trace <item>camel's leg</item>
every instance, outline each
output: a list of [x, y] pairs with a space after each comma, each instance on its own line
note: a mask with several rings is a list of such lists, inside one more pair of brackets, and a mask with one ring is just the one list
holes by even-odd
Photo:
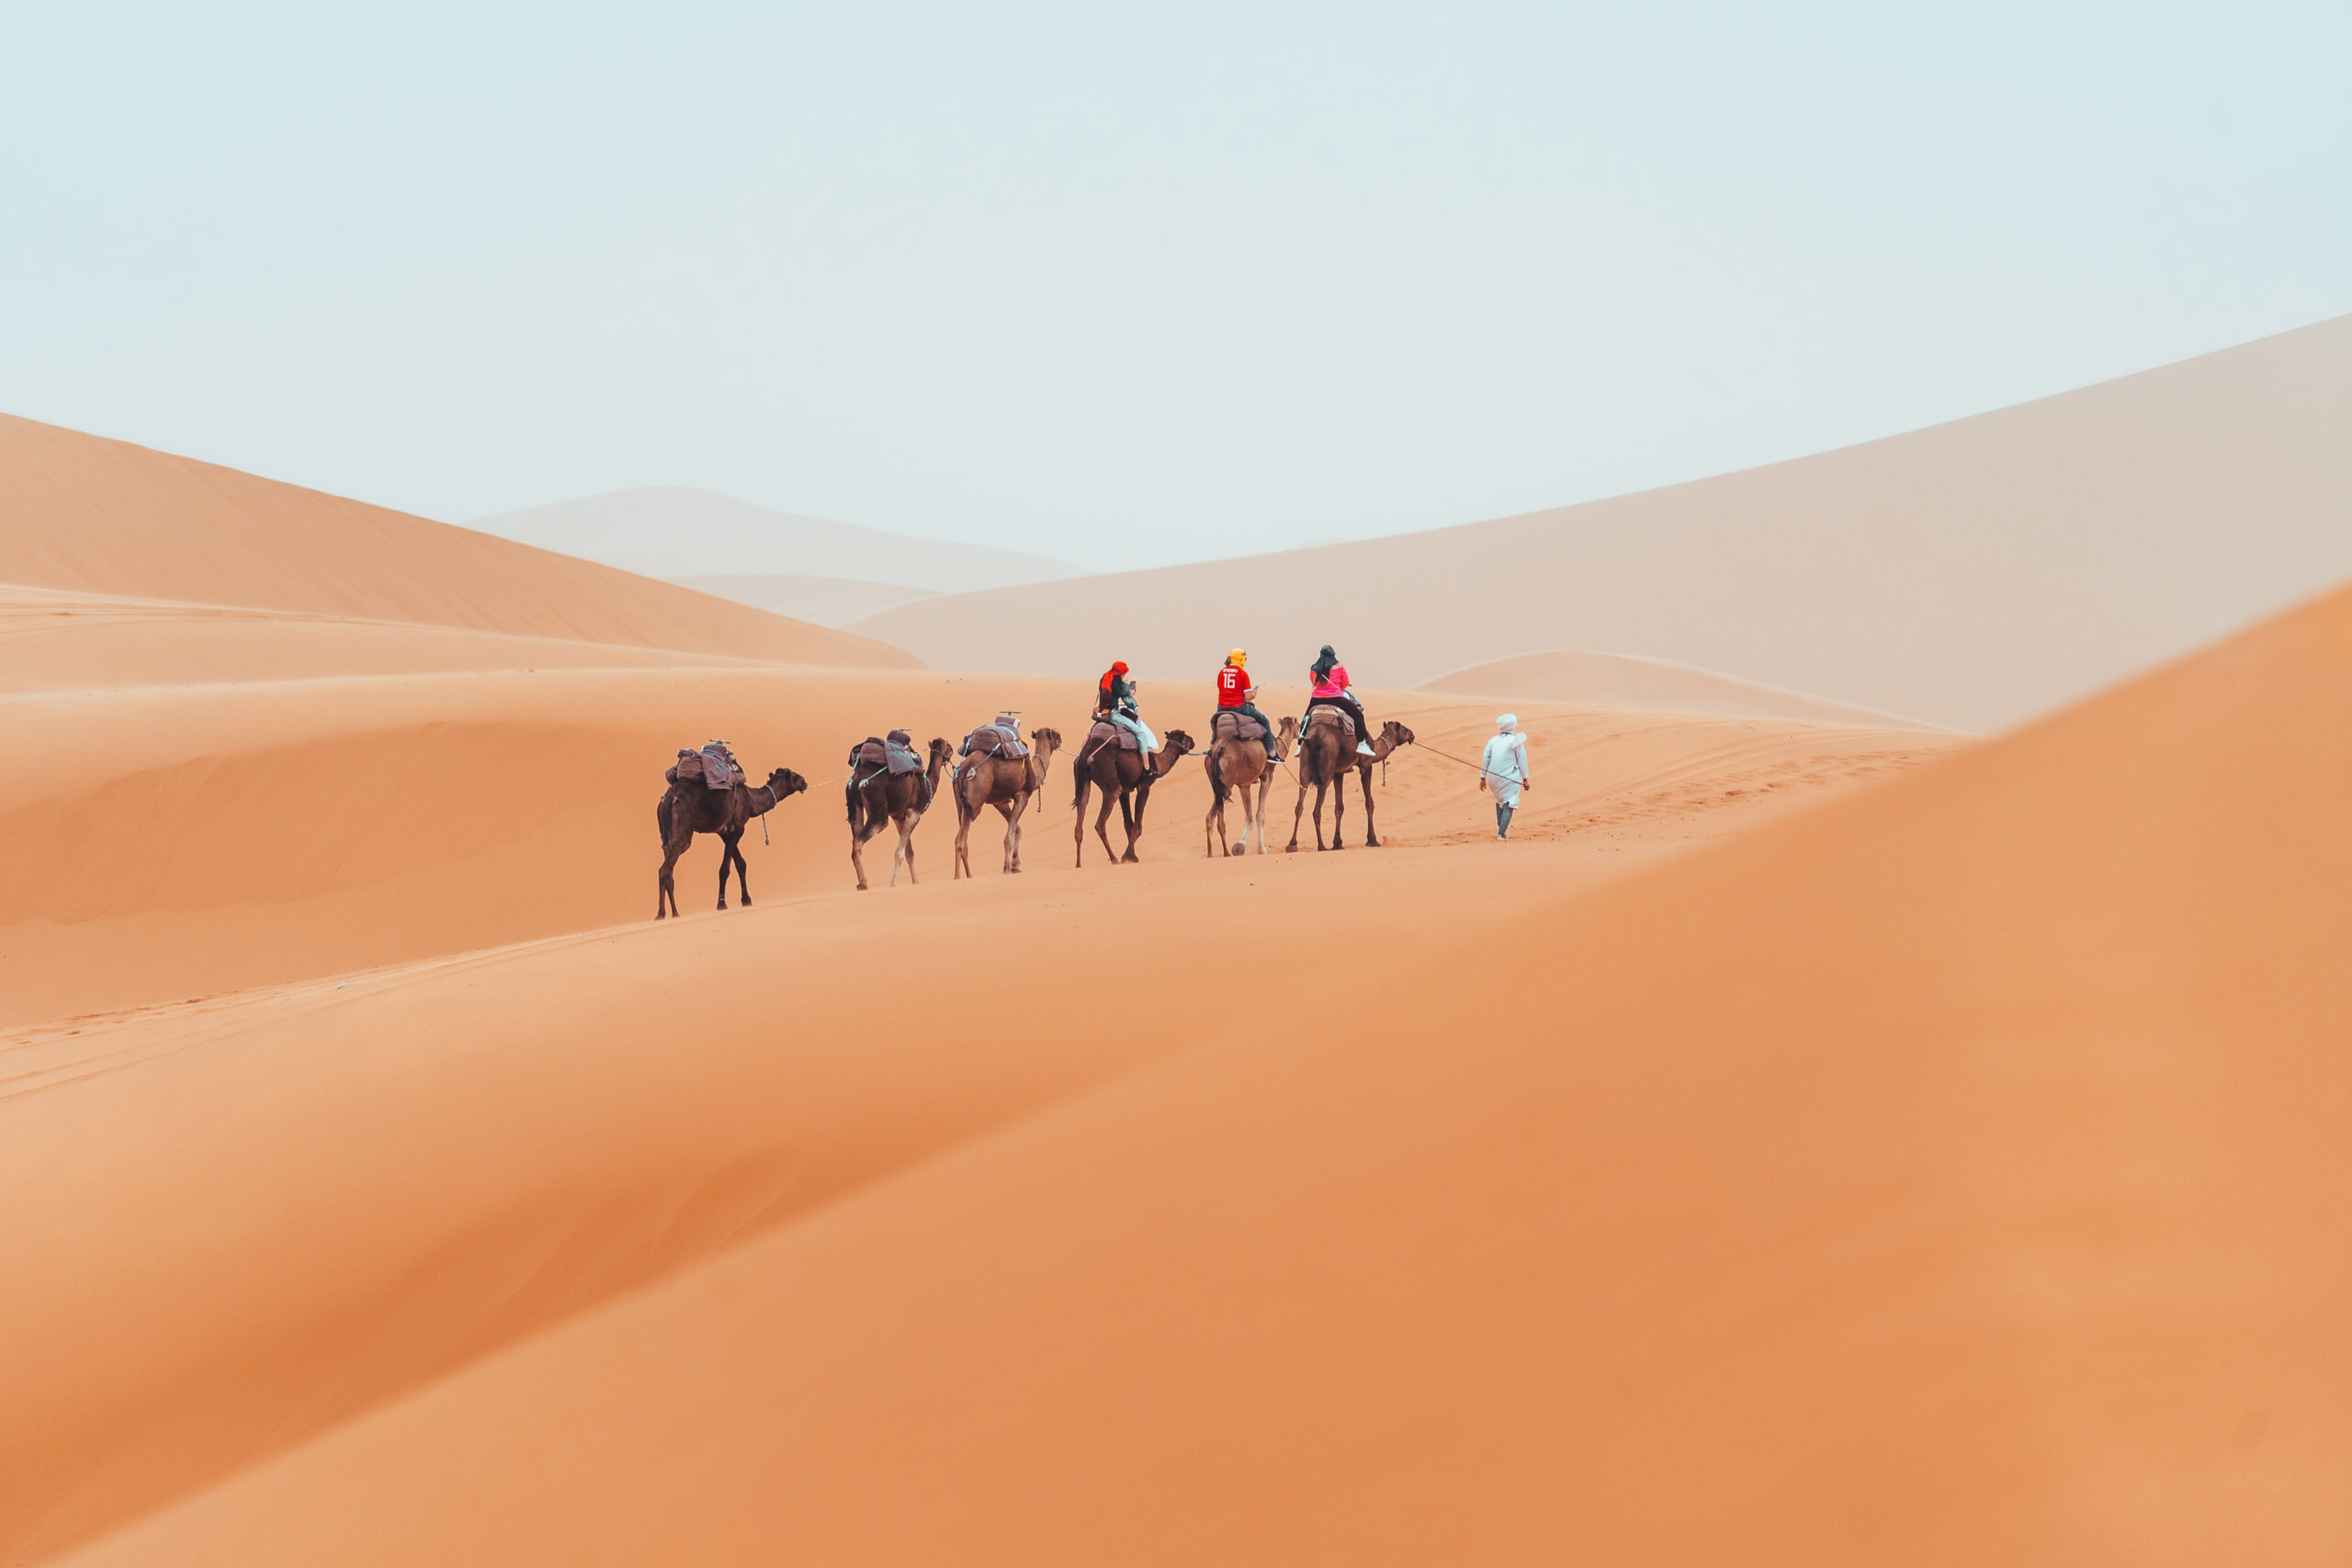
[[1345, 848], [1341, 833], [1345, 797], [1345, 773], [1337, 773], [1331, 781], [1334, 818], [1333, 834], [1330, 848], [1336, 851]]
[[1244, 827], [1239, 845], [1240, 853], [1249, 853], [1253, 836], [1256, 840], [1258, 852], [1263, 853], [1263, 831], [1259, 820], [1258, 804], [1252, 794], [1250, 784], [1245, 784], [1239, 787], [1238, 793], [1244, 818]]
[[1138, 797], [1132, 792], [1123, 791], [1119, 797], [1123, 824], [1126, 838], [1126, 845], [1124, 854], [1118, 857], [1120, 863], [1134, 863], [1137, 862], [1136, 848], [1140, 830], [1139, 822]]
[[894, 853], [893, 863], [892, 886], [896, 886], [899, 863], [902, 859], [910, 886], [918, 884], [912, 834], [920, 820], [920, 813], [908, 812], [895, 819], [899, 834], [899, 842]]
[[[1297, 846], [1297, 838], [1304, 814], [1307, 785], [1306, 774], [1303, 769], [1299, 775], [1298, 795], [1294, 815], [1294, 830], [1286, 848], [1286, 852], [1295, 852]], [[1317, 829], [1319, 838], [1319, 816]]]
[[1115, 803], [1124, 801], [1124, 793], [1105, 785], [1102, 792], [1102, 803], [1095, 825], [1098, 836], [1106, 855], [1115, 865], [1118, 858], [1107, 837], [1107, 821]]
[[[727, 907], [725, 890], [729, 874], [740, 856], [739, 848], [740, 831], [733, 839], [723, 833], [718, 835], [722, 848], [719, 869], [718, 908], [723, 911]], [[743, 904], [749, 904], [747, 881], [743, 888]]]
[[1379, 842], [1376, 836], [1371, 768], [1359, 768], [1364, 801], [1364, 809], [1366, 819], [1366, 847], [1379, 847]]
[[1006, 823], [1003, 852], [1002, 874], [1011, 874], [1020, 872], [1018, 851], [1019, 836], [1019, 819], [1028, 802], [1028, 794], [1024, 792], [1009, 803], [1001, 802], [996, 804]]
[[977, 813], [967, 815], [964, 802], [959, 796], [956, 803], [958, 818], [958, 829], [954, 847], [951, 863], [951, 881], [971, 875], [968, 859], [968, 835]]
[[679, 848], [668, 848], [659, 874], [657, 892], [657, 920], [675, 911], [675, 900], [673, 869], [681, 852]]
[[857, 875], [857, 888], [862, 891], [867, 890], [868, 885], [862, 859], [862, 845], [881, 830], [884, 819], [853, 827], [852, 858]]
[[1327, 848], [1321, 835], [1321, 814], [1329, 786], [1326, 782], [1318, 779], [1316, 787], [1316, 798], [1313, 813], [1313, 823], [1318, 852]]
[[1075, 864], [1082, 867], [1083, 839], [1085, 829], [1085, 810], [1090, 782], [1081, 772], [1078, 780], [1073, 815], [1076, 858]]
[[1268, 822], [1268, 801], [1273, 778], [1273, 770], [1271, 764], [1261, 776], [1255, 805], [1256, 852], [1261, 855], [1267, 852]]

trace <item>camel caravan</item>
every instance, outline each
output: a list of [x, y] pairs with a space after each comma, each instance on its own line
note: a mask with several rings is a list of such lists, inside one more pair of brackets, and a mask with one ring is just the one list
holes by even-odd
[[[1357, 775], [1363, 796], [1365, 848], [1377, 847], [1373, 773], [1415, 736], [1393, 719], [1374, 734], [1344, 670], [1328, 644], [1310, 672], [1314, 683], [1305, 716], [1273, 722], [1257, 709], [1245, 649], [1233, 649], [1216, 680], [1218, 701], [1204, 750], [1181, 728], [1158, 738], [1143, 721], [1125, 662], [1115, 663], [1098, 683], [1096, 711], [1072, 761], [1074, 863], [1082, 867], [1090, 792], [1101, 795], [1092, 831], [1114, 863], [1135, 863], [1151, 790], [1189, 755], [1201, 754], [1212, 795], [1203, 830], [1211, 855], [1267, 853], [1267, 800], [1277, 771], [1293, 767], [1299, 786], [1287, 852], [1295, 852], [1312, 787], [1315, 847], [1340, 850], [1348, 774]], [[869, 737], [851, 749], [842, 781], [856, 887], [868, 889], [863, 847], [887, 829], [896, 828], [890, 882], [917, 881], [913, 832], [945, 784], [957, 821], [951, 877], [970, 877], [969, 840], [973, 825], [990, 806], [1003, 818], [1002, 874], [1020, 874], [1023, 822], [1064, 742], [1057, 729], [1040, 726], [1023, 737], [1017, 711], [1005, 710], [967, 734], [959, 747], [936, 737], [920, 752], [905, 728]], [[700, 749], [680, 749], [657, 810], [664, 856], [658, 877], [657, 919], [677, 913], [673, 868], [697, 833], [716, 834], [722, 843], [718, 908], [724, 910], [730, 867], [743, 905], [752, 903], [740, 842], [751, 822], [810, 786], [798, 773], [779, 767], [754, 787], [725, 740], [711, 740]], [[1114, 851], [1106, 826], [1114, 807], [1121, 816], [1125, 845]], [[1227, 807], [1238, 799], [1243, 825], [1238, 839], [1229, 837]], [[1326, 845], [1321, 822], [1327, 795], [1332, 801], [1332, 831]]]

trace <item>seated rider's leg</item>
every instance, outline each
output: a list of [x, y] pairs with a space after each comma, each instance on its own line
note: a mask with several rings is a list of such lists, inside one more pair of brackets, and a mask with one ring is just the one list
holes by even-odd
[[1266, 731], [1265, 745], [1272, 755], [1276, 731], [1275, 726], [1251, 703], [1245, 703], [1234, 710], [1259, 723]]
[[1368, 747], [1373, 739], [1367, 717], [1359, 701], [1351, 694], [1344, 694], [1337, 697], [1328, 700], [1347, 709], [1355, 720], [1358, 740], [1360, 747]]

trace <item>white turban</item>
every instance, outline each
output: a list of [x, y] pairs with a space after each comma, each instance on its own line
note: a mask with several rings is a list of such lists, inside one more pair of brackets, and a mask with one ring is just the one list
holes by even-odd
[[1498, 716], [1498, 722], [1499, 730], [1504, 733], [1510, 733], [1513, 731], [1517, 721], [1514, 714], [1504, 714]]

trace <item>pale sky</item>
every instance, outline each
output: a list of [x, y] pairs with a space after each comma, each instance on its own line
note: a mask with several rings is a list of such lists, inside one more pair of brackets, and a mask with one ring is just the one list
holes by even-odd
[[1124, 568], [1456, 523], [1657, 485], [1886, 434], [2187, 356], [2352, 310], [2352, 5], [1671, 6], [793, 6], [33, 5], [0, 0], [0, 408], [454, 521], [629, 485], [697, 484], [776, 508]]

